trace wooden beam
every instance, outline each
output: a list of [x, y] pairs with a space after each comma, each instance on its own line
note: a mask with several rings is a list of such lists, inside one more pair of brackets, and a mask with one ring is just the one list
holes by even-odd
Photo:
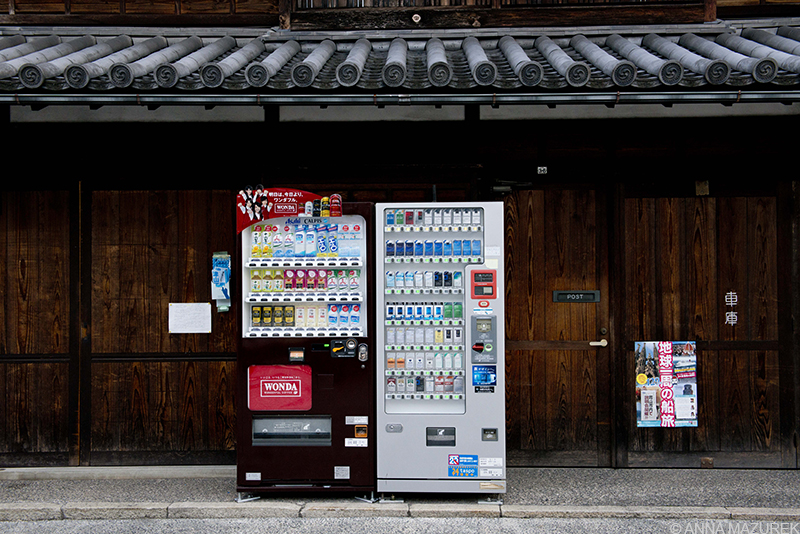
[[667, 5], [648, 6], [593, 5], [494, 9], [488, 8], [451, 8], [447, 9], [426, 7], [412, 8], [350, 9], [322, 9], [295, 11], [291, 12], [291, 30], [304, 30], [345, 27], [351, 30], [444, 28], [487, 28], [491, 27], [560, 26], [607, 24], [608, 20], [614, 20], [615, 24], [667, 24], [704, 22], [707, 15], [705, 5], [701, 3], [683, 3]]

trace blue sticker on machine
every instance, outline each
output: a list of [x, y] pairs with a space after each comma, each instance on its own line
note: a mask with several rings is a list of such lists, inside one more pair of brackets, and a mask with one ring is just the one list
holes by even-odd
[[468, 455], [450, 454], [448, 457], [448, 477], [470, 478], [478, 476], [478, 455]]
[[473, 386], [497, 386], [497, 375], [496, 366], [492, 365], [474, 365], [472, 369], [472, 376]]

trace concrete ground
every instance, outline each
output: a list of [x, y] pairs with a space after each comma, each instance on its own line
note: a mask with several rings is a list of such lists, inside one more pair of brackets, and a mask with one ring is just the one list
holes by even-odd
[[351, 495], [343, 494], [284, 495], [266, 494], [251, 502], [237, 502], [234, 466], [0, 468], [0, 521], [29, 521], [83, 519], [100, 520], [150, 518], [168, 519], [282, 518], [413, 517], [492, 518], [626, 518], [776, 521], [800, 524], [800, 471], [768, 470], [555, 468], [508, 468], [508, 492], [493, 500], [484, 495], [458, 494]]

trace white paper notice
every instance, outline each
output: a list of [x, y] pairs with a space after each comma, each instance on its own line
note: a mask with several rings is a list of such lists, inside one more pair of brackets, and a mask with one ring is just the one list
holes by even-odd
[[169, 334], [211, 333], [211, 303], [169, 303]]

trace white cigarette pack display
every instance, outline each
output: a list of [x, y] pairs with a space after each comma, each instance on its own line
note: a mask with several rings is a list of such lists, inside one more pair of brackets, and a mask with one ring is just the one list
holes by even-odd
[[505, 493], [505, 426], [503, 298], [503, 203], [476, 203], [377, 204], [376, 250], [378, 375], [377, 380], [378, 454], [378, 490], [404, 492], [456, 492]]

